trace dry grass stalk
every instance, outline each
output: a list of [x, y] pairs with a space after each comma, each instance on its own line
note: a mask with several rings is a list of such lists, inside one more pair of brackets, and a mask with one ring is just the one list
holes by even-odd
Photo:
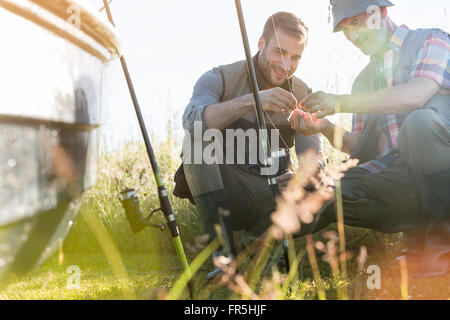
[[400, 265], [401, 281], [401, 295], [403, 300], [407, 300], [409, 299], [408, 288], [409, 277], [408, 276], [407, 263], [405, 258], [403, 258], [398, 260]]
[[317, 262], [314, 251], [312, 236], [310, 234], [306, 236], [307, 240], [307, 247], [308, 257], [312, 268], [314, 280], [317, 288], [317, 294], [320, 300], [326, 300], [326, 297], [325, 292], [322, 287], [322, 282]]
[[[317, 161], [317, 155], [310, 153], [299, 159], [299, 166], [294, 177], [283, 192], [281, 197], [277, 199], [278, 209], [272, 215], [272, 219], [274, 226], [271, 230], [272, 235], [279, 240], [286, 234], [294, 235], [300, 231], [302, 222], [308, 224], [312, 222], [316, 213], [320, 210], [327, 201], [332, 200], [335, 195], [335, 191], [336, 181], [338, 181], [344, 176], [344, 172], [357, 165], [358, 161], [354, 159], [349, 160], [345, 163], [341, 164], [330, 169], [320, 169]], [[312, 189], [314, 191], [307, 191]]]

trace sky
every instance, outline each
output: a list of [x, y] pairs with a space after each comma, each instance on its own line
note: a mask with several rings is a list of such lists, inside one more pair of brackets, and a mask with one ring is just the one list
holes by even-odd
[[[172, 119], [172, 125], [175, 130], [182, 132], [181, 115], [190, 98], [195, 81], [206, 71], [216, 66], [245, 59], [234, 0], [112, 0], [111, 8], [147, 127], [154, 137], [164, 139], [167, 132], [168, 121]], [[257, 43], [265, 22], [270, 15], [278, 11], [290, 11], [302, 19], [310, 29], [309, 42], [295, 75], [305, 81], [315, 91], [321, 90], [333, 93], [349, 93], [354, 78], [369, 60], [347, 41], [342, 33], [332, 33], [332, 20], [328, 22], [328, 0], [241, 0], [252, 54], [257, 53]], [[105, 90], [107, 107], [104, 111], [104, 124], [102, 130], [102, 149], [110, 150], [131, 139], [140, 139], [137, 121], [119, 61], [115, 59], [105, 69]], [[389, 8], [389, 15], [398, 25], [405, 24], [410, 28], [435, 27], [450, 31], [450, 0], [391, 0], [396, 6]], [[99, 9], [102, 5], [102, 0], [86, 0]]]

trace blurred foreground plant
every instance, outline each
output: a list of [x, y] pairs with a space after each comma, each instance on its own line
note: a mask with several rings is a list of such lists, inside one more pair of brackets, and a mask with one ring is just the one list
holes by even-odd
[[[217, 286], [226, 286], [231, 290], [233, 299], [284, 299], [289, 298], [295, 288], [299, 262], [304, 253], [296, 254], [294, 245], [290, 246], [290, 257], [291, 263], [288, 274], [282, 277], [276, 264], [270, 264], [271, 258], [279, 248], [276, 243], [286, 236], [291, 238], [300, 231], [302, 223], [310, 223], [326, 202], [335, 198], [336, 183], [344, 176], [344, 172], [357, 165], [358, 160], [351, 160], [328, 169], [320, 169], [315, 155], [308, 154], [299, 159], [299, 166], [293, 178], [277, 200], [278, 209], [272, 214], [273, 224], [266, 233], [238, 255], [237, 259], [231, 262], [222, 260], [223, 257], [216, 257], [213, 262], [224, 271], [214, 281], [203, 288], [202, 298]], [[345, 261], [350, 256], [346, 253], [341, 253], [338, 260], [336, 245], [338, 238], [335, 234], [329, 234], [329, 241], [327, 245], [316, 243], [317, 248], [323, 250], [332, 269], [334, 277], [337, 282], [344, 280], [340, 285], [345, 288], [345, 280], [339, 275], [346, 267], [339, 268], [339, 261]], [[326, 299], [322, 286], [314, 251], [314, 245], [311, 236], [308, 236], [307, 249], [310, 263], [312, 267], [317, 294], [320, 299]], [[343, 299], [348, 298], [345, 290], [338, 289], [338, 297]], [[267, 269], [271, 269], [272, 279], [265, 277]], [[202, 251], [199, 255], [204, 262], [206, 252]], [[210, 247], [207, 254], [213, 254]], [[178, 280], [185, 283], [188, 279]], [[168, 294], [172, 299], [175, 294]], [[178, 293], [181, 288], [177, 288]]]

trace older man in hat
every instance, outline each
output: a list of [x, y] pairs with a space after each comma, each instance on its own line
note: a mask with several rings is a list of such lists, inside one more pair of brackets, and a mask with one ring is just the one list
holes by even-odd
[[[319, 92], [312, 94], [302, 102], [304, 109], [317, 116], [316, 121], [299, 113], [291, 118], [291, 127], [306, 135], [321, 132], [333, 144], [337, 135], [342, 138], [339, 144], [344, 152], [360, 160], [361, 165], [350, 170], [343, 179], [342, 184], [345, 224], [369, 228], [388, 233], [404, 232], [407, 256], [420, 253], [422, 262], [417, 271], [416, 276], [437, 276], [447, 274], [450, 268], [450, 77], [449, 69], [450, 45], [449, 34], [440, 29], [425, 29], [411, 30], [404, 25], [398, 26], [387, 15], [387, 8], [393, 5], [389, 0], [331, 0], [334, 19], [334, 32], [343, 31], [347, 39], [366, 55], [370, 56], [370, 62], [357, 78], [349, 95], [336, 95]], [[333, 205], [327, 205], [316, 217], [315, 221], [303, 229], [302, 233], [317, 231], [335, 220]], [[354, 113], [352, 131], [348, 132], [332, 124], [325, 116], [340, 113]]]

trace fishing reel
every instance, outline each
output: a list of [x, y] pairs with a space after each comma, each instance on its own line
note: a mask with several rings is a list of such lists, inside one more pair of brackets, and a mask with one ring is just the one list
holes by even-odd
[[125, 210], [126, 216], [129, 223], [134, 234], [136, 234], [146, 227], [150, 227], [158, 229], [162, 231], [167, 228], [167, 224], [155, 224], [150, 222], [151, 217], [155, 212], [162, 211], [162, 208], [158, 208], [150, 212], [148, 216], [144, 218], [140, 206], [140, 202], [135, 190], [127, 188], [121, 192], [119, 198], [122, 205]]
[[291, 165], [290, 152], [288, 148], [284, 148], [271, 153], [272, 161], [278, 161], [278, 166], [279, 166], [278, 170], [276, 174], [277, 177], [282, 175], [288, 172]]

